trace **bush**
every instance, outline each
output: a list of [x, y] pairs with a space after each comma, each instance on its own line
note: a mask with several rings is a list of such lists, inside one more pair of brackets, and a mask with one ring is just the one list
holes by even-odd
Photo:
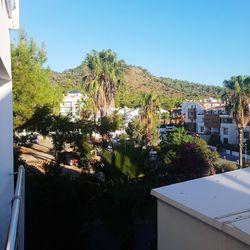
[[171, 133], [167, 136], [166, 140], [161, 143], [161, 153], [160, 151], [162, 161], [165, 166], [167, 174], [168, 173], [172, 183], [182, 181], [198, 178], [210, 175], [215, 173], [215, 166], [218, 160], [218, 156], [217, 152], [212, 152], [208, 147], [207, 143], [203, 139], [186, 134], [185, 129], [173, 129]]
[[231, 171], [238, 169], [237, 168], [236, 164], [235, 164], [231, 162], [227, 161], [222, 163], [217, 167], [216, 171], [217, 173], [221, 173]]

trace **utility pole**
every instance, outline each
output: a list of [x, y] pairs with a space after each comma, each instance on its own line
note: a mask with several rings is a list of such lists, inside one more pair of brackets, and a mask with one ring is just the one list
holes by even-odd
[[245, 142], [245, 166], [247, 166], [248, 161], [247, 148], [247, 142]]

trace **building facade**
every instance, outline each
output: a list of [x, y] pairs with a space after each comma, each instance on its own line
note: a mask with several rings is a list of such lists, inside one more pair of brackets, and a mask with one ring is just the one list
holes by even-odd
[[18, 29], [18, 17], [19, 1], [0, 1], [0, 39], [1, 43], [0, 48], [0, 108], [1, 112], [0, 117], [0, 177], [0, 240], [0, 250], [4, 249], [11, 212], [11, 201], [13, 197], [13, 175], [11, 175], [13, 172], [13, 123], [12, 100], [12, 84], [11, 69], [10, 46], [10, 40], [9, 29]]
[[73, 91], [69, 91], [66, 95], [64, 95], [62, 103], [60, 105], [60, 114], [64, 116], [69, 116], [73, 119], [71, 120], [75, 120], [80, 117], [79, 116], [81, 105], [83, 105], [83, 98], [84, 98], [83, 94], [79, 93], [81, 92], [77, 90], [71, 90]]
[[[238, 145], [238, 132], [236, 124], [232, 116], [229, 115], [225, 112], [224, 103], [220, 101], [214, 100], [210, 98], [209, 100], [196, 102], [192, 101], [187, 101], [183, 103], [182, 108], [183, 106], [182, 113], [186, 115], [186, 119], [185, 122], [187, 130], [191, 132], [195, 132], [201, 135], [207, 141], [211, 139], [211, 136], [218, 139], [224, 146], [229, 144], [234, 145]], [[250, 124], [244, 128], [243, 133], [243, 143], [250, 139]], [[194, 123], [191, 127], [190, 123]]]
[[189, 132], [196, 132], [197, 130], [197, 114], [198, 114], [203, 111], [203, 107], [200, 102], [194, 101], [186, 101], [182, 103], [181, 108], [181, 112], [183, 116], [184, 114], [185, 120], [185, 126]]

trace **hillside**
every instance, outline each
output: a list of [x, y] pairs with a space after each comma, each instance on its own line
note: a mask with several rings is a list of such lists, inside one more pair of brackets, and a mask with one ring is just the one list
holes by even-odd
[[[127, 91], [127, 96], [125, 97], [125, 93], [120, 93], [118, 99], [123, 99], [123, 105], [129, 105], [124, 99], [128, 96], [129, 99], [133, 99], [132, 106], [136, 106], [138, 103], [138, 95], [141, 95], [143, 93], [154, 93], [158, 95], [162, 103], [167, 103], [174, 102], [174, 104], [184, 99], [200, 99], [208, 97], [220, 97], [223, 91], [223, 87], [214, 86], [210, 86], [202, 84], [179, 80], [163, 77], [157, 77], [150, 74], [147, 70], [137, 66], [130, 66], [132, 65], [126, 67], [123, 80], [125, 88]], [[71, 89], [78, 88], [78, 89], [83, 87], [83, 81], [84, 71], [82, 66], [78, 66], [77, 68], [71, 69], [66, 70], [61, 73], [56, 72], [52, 72], [51, 81], [56, 82], [61, 86], [64, 91]]]

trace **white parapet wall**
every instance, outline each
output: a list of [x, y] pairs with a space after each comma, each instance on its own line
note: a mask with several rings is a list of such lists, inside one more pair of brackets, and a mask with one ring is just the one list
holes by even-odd
[[155, 189], [151, 192], [158, 200], [158, 250], [246, 250], [250, 248], [250, 168], [246, 168], [213, 176], [203, 178], [163, 187]]

